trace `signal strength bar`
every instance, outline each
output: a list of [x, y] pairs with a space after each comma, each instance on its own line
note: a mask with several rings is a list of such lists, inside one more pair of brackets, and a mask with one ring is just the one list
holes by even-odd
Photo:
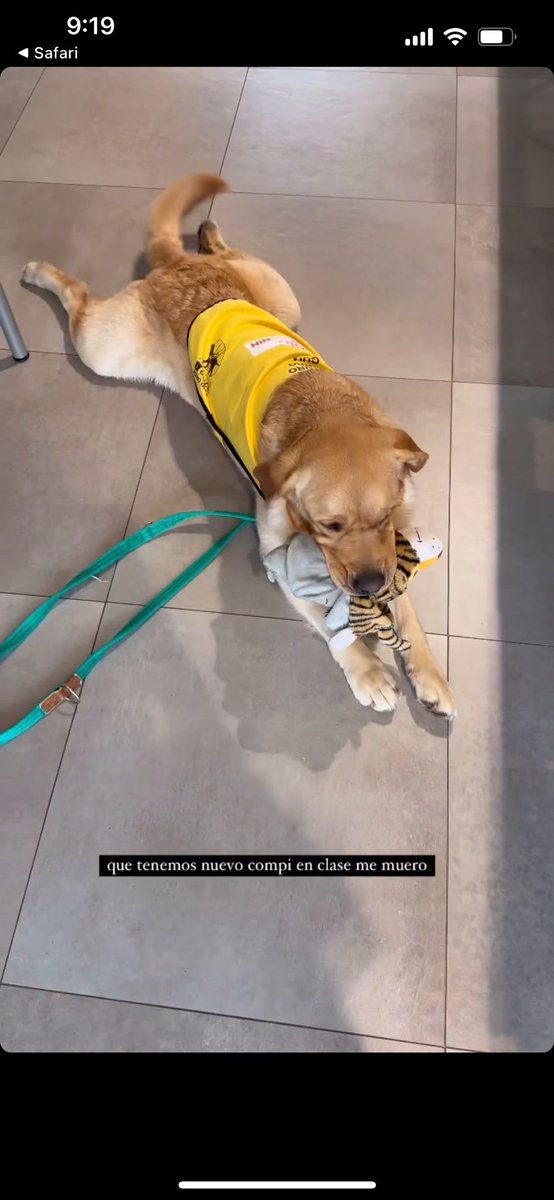
[[410, 38], [405, 38], [405, 45], [408, 46], [427, 46], [433, 46], [433, 29], [428, 27], [427, 32], [423, 31], [418, 34], [414, 35]]

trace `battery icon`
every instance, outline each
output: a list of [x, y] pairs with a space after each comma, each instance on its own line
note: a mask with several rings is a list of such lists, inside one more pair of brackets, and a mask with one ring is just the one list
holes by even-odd
[[480, 28], [478, 32], [478, 44], [485, 46], [507, 46], [513, 44], [515, 36], [512, 28]]

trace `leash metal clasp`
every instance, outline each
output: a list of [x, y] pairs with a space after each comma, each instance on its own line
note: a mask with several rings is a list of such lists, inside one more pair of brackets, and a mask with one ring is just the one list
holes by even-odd
[[65, 684], [59, 686], [55, 689], [41, 702], [39, 706], [45, 715], [49, 714], [66, 700], [70, 700], [76, 704], [80, 701], [80, 692], [83, 681], [77, 674], [73, 674]]

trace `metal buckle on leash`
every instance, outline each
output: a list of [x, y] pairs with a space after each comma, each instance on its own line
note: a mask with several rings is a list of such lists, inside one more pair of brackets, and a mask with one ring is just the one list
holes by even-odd
[[53, 690], [40, 704], [40, 708], [45, 715], [49, 714], [66, 700], [70, 700], [76, 704], [80, 701], [80, 690], [84, 681], [77, 674], [73, 674], [66, 683]]

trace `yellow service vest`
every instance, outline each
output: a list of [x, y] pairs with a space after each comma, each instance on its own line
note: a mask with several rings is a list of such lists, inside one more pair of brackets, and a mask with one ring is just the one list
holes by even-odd
[[310, 345], [267, 312], [243, 300], [226, 300], [209, 307], [194, 320], [188, 333], [188, 350], [198, 395], [205, 413], [218, 437], [231, 451], [259, 491], [253, 472], [258, 462], [258, 441], [260, 425], [268, 403], [275, 389], [286, 380], [303, 371], [316, 369], [331, 370]]

